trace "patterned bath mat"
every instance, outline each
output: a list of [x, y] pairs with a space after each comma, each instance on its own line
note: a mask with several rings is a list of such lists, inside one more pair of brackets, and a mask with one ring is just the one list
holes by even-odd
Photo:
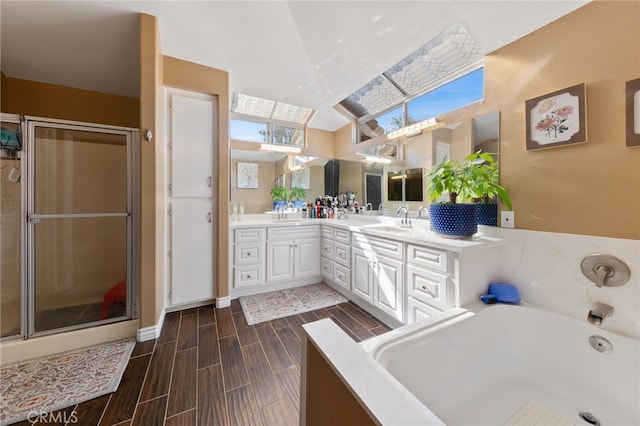
[[311, 285], [278, 291], [248, 296], [240, 297], [239, 300], [246, 318], [249, 325], [253, 325], [275, 319], [326, 307], [341, 303], [347, 302], [347, 299], [323, 283]]
[[9, 364], [0, 368], [0, 424], [4, 425], [35, 417], [42, 413], [46, 413], [67, 407], [116, 391], [135, 344], [135, 339], [124, 339], [30, 360]]

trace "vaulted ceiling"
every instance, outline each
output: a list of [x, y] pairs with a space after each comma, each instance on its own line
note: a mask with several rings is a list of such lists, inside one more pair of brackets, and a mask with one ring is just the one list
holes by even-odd
[[429, 0], [399, 1], [307, 1], [301, 0], [263, 1], [10, 1], [2, 0], [0, 4], [1, 46], [0, 66], [7, 76], [135, 97], [139, 90], [138, 29], [137, 12], [147, 13], [158, 17], [163, 54], [229, 71], [231, 91], [273, 99], [316, 109], [317, 113], [310, 126], [334, 131], [348, 122], [333, 106], [421, 46], [455, 23], [461, 23], [477, 42], [484, 53], [489, 53], [584, 5], [587, 1], [433, 1]]

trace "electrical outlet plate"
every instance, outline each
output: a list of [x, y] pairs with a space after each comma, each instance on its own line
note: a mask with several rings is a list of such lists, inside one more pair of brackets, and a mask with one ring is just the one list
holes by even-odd
[[512, 211], [502, 211], [501, 214], [501, 227], [508, 228], [514, 228], [514, 223], [515, 221], [514, 216], [514, 212]]

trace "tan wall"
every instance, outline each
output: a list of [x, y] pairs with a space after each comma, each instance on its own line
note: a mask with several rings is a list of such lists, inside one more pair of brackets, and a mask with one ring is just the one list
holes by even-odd
[[162, 117], [164, 110], [162, 102], [162, 59], [159, 38], [157, 19], [150, 15], [140, 14], [140, 131], [150, 130], [155, 136], [151, 142], [143, 141], [140, 145], [140, 208], [141, 212], [140, 235], [140, 324], [142, 328], [155, 326], [158, 322], [164, 305], [164, 257], [162, 241], [164, 241], [164, 190], [160, 173], [163, 169], [162, 144], [164, 139]]
[[173, 87], [218, 96], [218, 135], [217, 166], [218, 170], [217, 195], [217, 235], [215, 240], [218, 244], [217, 257], [214, 261], [217, 271], [217, 297], [227, 297], [229, 293], [228, 285], [229, 281], [229, 249], [229, 224], [230, 176], [229, 109], [229, 76], [227, 72], [171, 57], [164, 56], [163, 64], [164, 80], [164, 85]]
[[[237, 203], [239, 209], [241, 201], [244, 205], [244, 210], [245, 214], [263, 213], [273, 209], [273, 200], [270, 194], [270, 189], [274, 186], [274, 182], [276, 178], [276, 163], [269, 161], [257, 161], [231, 160], [231, 203]], [[258, 164], [258, 188], [237, 188], [237, 165], [238, 161], [245, 163], [254, 163]]]
[[[501, 112], [501, 180], [510, 190], [516, 216], [516, 227], [526, 229], [636, 239], [640, 239], [640, 149], [625, 149], [625, 82], [640, 76], [640, 2], [594, 2], [516, 42], [488, 56], [486, 62], [488, 106], [498, 105]], [[529, 152], [525, 151], [525, 100], [582, 82], [587, 86], [587, 143], [571, 146]]]
[[[635, 239], [640, 239], [640, 149], [625, 149], [625, 82], [640, 77], [640, 2], [595, 1], [523, 38], [485, 56], [485, 101], [441, 116], [440, 127], [492, 111], [500, 110], [501, 183], [510, 191], [516, 217], [516, 228], [543, 231]], [[525, 148], [525, 101], [582, 82], [587, 86], [587, 144], [582, 144], [529, 152]], [[337, 157], [342, 156], [361, 148], [352, 144], [350, 125], [335, 131]]]
[[3, 85], [3, 93], [2, 112], [30, 115], [34, 116], [122, 126], [138, 128], [140, 120], [139, 115], [139, 99], [109, 94], [39, 82], [14, 78], [7, 76]]
[[339, 193], [344, 193], [348, 191], [354, 192], [358, 203], [362, 204], [364, 197], [363, 190], [364, 186], [363, 179], [362, 167], [361, 163], [350, 161], [340, 161], [339, 178], [339, 182], [338, 189]]
[[318, 129], [308, 128], [308, 132], [307, 149], [303, 151], [305, 155], [328, 158], [334, 158], [334, 133], [329, 131]]
[[318, 195], [325, 195], [324, 174], [324, 166], [316, 166], [309, 168], [311, 169], [310, 176], [310, 188], [306, 191], [307, 197], [307, 202], [313, 202]]

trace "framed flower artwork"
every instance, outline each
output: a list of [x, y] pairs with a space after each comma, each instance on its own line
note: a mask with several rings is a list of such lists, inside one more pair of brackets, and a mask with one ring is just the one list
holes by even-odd
[[586, 116], [585, 83], [577, 85], [525, 101], [526, 125], [526, 150], [529, 151], [586, 142]]
[[237, 188], [258, 188], [258, 163], [245, 163], [237, 162]]
[[640, 78], [626, 82], [626, 147], [640, 147]]

